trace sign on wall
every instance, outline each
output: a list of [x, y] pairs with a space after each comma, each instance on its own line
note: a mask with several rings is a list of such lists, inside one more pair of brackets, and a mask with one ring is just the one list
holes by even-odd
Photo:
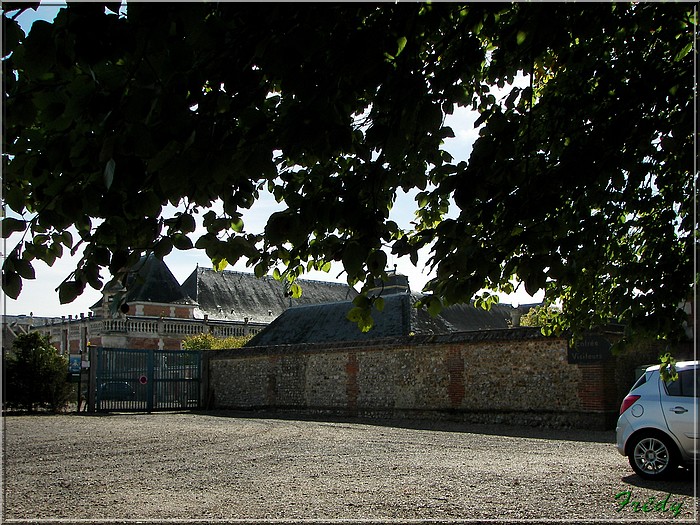
[[582, 364], [603, 362], [613, 357], [611, 351], [612, 343], [603, 336], [598, 334], [587, 334], [573, 346], [567, 342], [567, 355], [569, 364]]
[[77, 354], [73, 354], [69, 356], [69, 374], [79, 374], [81, 371], [81, 366], [82, 356]]

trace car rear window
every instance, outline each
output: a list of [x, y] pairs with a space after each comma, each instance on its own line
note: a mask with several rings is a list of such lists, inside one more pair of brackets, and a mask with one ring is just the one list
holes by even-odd
[[647, 382], [647, 374], [645, 371], [638, 379], [635, 383], [630, 390], [631, 391], [635, 390]]
[[700, 378], [694, 369], [679, 372], [677, 381], [668, 381], [665, 383], [667, 394], [671, 396], [694, 397], [692, 396], [698, 397], [698, 390], [700, 390]]

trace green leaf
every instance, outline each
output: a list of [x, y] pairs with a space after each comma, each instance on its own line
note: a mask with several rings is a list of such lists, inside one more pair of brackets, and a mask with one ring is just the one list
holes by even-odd
[[101, 290], [103, 286], [102, 280], [99, 274], [99, 268], [97, 264], [89, 263], [84, 266], [85, 278], [92, 288], [96, 290]]
[[184, 213], [178, 217], [178, 225], [182, 233], [190, 233], [195, 231], [196, 227], [196, 223], [194, 217], [190, 214]]
[[171, 236], [173, 246], [177, 249], [183, 251], [189, 250], [194, 247], [192, 241], [188, 236], [181, 233], [176, 233]]
[[169, 237], [164, 237], [157, 242], [154, 248], [154, 253], [157, 258], [162, 259], [170, 253], [171, 253], [174, 247], [173, 241]]
[[25, 259], [21, 258], [13, 259], [13, 264], [15, 271], [19, 274], [22, 279], [28, 279], [30, 280], [35, 279], [35, 272], [33, 267], [29, 261]]
[[242, 219], [238, 218], [231, 220], [231, 227], [233, 231], [237, 233], [241, 233], [244, 229], [244, 223]]
[[677, 62], [682, 60], [693, 48], [693, 41], [691, 40], [680, 50], [674, 58], [675, 59], [673, 60]]
[[254, 268], [254, 273], [257, 278], [261, 278], [265, 276], [267, 272], [267, 268], [265, 264], [261, 263], [258, 263]]
[[379, 312], [383, 311], [385, 306], [385, 302], [384, 298], [380, 297], [376, 297], [374, 301], [374, 306]]
[[386, 267], [387, 263], [387, 256], [385, 252], [381, 250], [377, 250], [372, 252], [368, 259], [367, 264], [369, 270], [376, 275], [383, 271]]
[[270, 215], [270, 216], [265, 227], [265, 235], [270, 244], [275, 245], [279, 245], [290, 239], [290, 229], [294, 227], [293, 218], [297, 215], [287, 210], [280, 212], [276, 212]]
[[24, 231], [27, 225], [26, 221], [9, 217], [5, 217], [2, 221], [1, 225], [2, 229], [2, 237], [7, 238], [14, 232]]
[[61, 238], [61, 242], [68, 248], [72, 248], [73, 244], [73, 238], [72, 234], [68, 231], [63, 231], [60, 236]]
[[371, 306], [371, 301], [366, 294], [359, 294], [351, 301], [354, 305], [363, 309], [368, 310]]
[[361, 318], [361, 319], [357, 324], [360, 329], [363, 333], [367, 333], [368, 332], [372, 329], [374, 325], [374, 321], [370, 314], [368, 316]]
[[398, 46], [397, 51], [395, 57], [398, 57], [403, 51], [407, 43], [407, 38], [405, 37], [400, 37], [397, 41]]
[[17, 299], [22, 289], [22, 280], [18, 273], [14, 271], [8, 271], [7, 269], [3, 269], [2, 278], [2, 284], [3, 290], [6, 295], [12, 299]]
[[352, 322], [356, 323], [359, 321], [363, 314], [364, 310], [360, 307], [352, 307], [348, 312], [346, 316], [346, 318]]
[[228, 265], [228, 264], [227, 260], [222, 258], [220, 259], [213, 258], [212, 261], [213, 269], [218, 272], [223, 271]]
[[366, 249], [361, 246], [357, 241], [349, 241], [346, 245], [342, 255], [342, 263], [349, 277], [353, 277], [360, 273], [366, 256]]
[[415, 199], [418, 204], [419, 209], [420, 208], [425, 208], [430, 201], [430, 196], [428, 192], [421, 192], [416, 195]]
[[369, 309], [357, 306], [349, 310], [350, 311], [346, 314], [346, 318], [357, 325], [363, 333], [369, 332], [374, 325], [374, 321], [369, 312]]
[[546, 274], [538, 270], [534, 270], [533, 272], [529, 274], [525, 280], [525, 290], [529, 295], [534, 296], [539, 290], [543, 289], [546, 283]]
[[82, 293], [83, 287], [81, 284], [75, 281], [67, 281], [58, 286], [59, 300], [60, 304], [67, 304], [72, 302]]
[[660, 375], [662, 380], [666, 382], [675, 381], [678, 379], [678, 375], [676, 367], [676, 360], [669, 352], [659, 357], [661, 363], [660, 370]]
[[110, 189], [113, 183], [114, 179], [115, 170], [116, 164], [112, 157], [106, 164], [104, 171], [104, 181], [106, 189]]
[[434, 317], [438, 316], [442, 310], [442, 303], [438, 297], [430, 297], [428, 304], [428, 311], [431, 316]]
[[302, 288], [298, 283], [293, 283], [290, 287], [291, 298], [300, 298], [302, 295]]
[[[24, 208], [26, 195], [24, 191], [20, 188], [16, 187], [8, 188], [4, 193], [5, 202], [10, 208], [18, 213], [22, 212]], [[5, 231], [4, 230], [4, 226], [0, 227]]]

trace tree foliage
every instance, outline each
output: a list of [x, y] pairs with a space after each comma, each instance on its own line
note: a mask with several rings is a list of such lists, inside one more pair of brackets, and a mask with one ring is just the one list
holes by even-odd
[[[33, 279], [36, 259], [51, 264], [67, 250], [85, 249], [77, 268], [58, 289], [62, 302], [72, 301], [87, 285], [101, 289], [100, 269], [106, 266], [117, 279], [146, 251], [162, 257], [174, 250], [203, 249], [218, 269], [244, 258], [259, 277], [279, 267], [290, 282], [310, 268], [326, 268], [331, 261], [341, 262], [350, 284], [371, 287], [375, 278], [385, 276], [387, 250], [416, 262], [420, 248], [430, 247], [436, 276], [426, 287], [431, 308], [469, 300], [483, 288], [509, 293], [519, 281], [530, 294], [545, 289], [547, 300], [562, 300], [564, 327], [580, 330], [612, 320], [668, 338], [682, 334], [680, 303], [689, 297], [693, 281], [693, 105], [696, 11], [691, 3], [538, 4], [343, 4], [308, 7], [264, 3], [128, 4], [126, 16], [111, 4], [75, 4], [61, 10], [53, 23], [37, 22], [25, 36], [6, 5], [3, 13], [4, 197], [11, 212], [3, 222], [3, 235], [24, 232], [3, 266], [3, 288], [11, 298], [20, 294], [22, 279]], [[453, 132], [444, 121], [458, 106], [479, 111], [479, 136], [467, 161], [456, 161], [441, 145]], [[267, 190], [287, 208], [271, 215], [263, 232], [248, 232], [240, 217]], [[404, 231], [388, 217], [399, 190], [418, 190], [414, 228]], [[512, 86], [517, 74], [528, 75], [528, 86]], [[357, 314], [358, 323], [369, 324], [368, 315]], [[168, 203], [181, 210], [168, 216]]]
[[520, 326], [540, 327], [545, 335], [550, 335], [553, 333], [560, 336], [562, 331], [561, 324], [561, 309], [552, 305], [538, 305], [529, 309], [527, 313], [520, 318]]
[[183, 341], [183, 348], [186, 350], [200, 350], [215, 349], [213, 350], [240, 348], [246, 344], [253, 336], [231, 336], [223, 338], [218, 338], [213, 335], [208, 333], [206, 334], [202, 333], [197, 335], [187, 336]]
[[13, 344], [12, 351], [6, 356], [4, 364], [5, 378], [5, 401], [8, 407], [22, 408], [31, 412], [39, 408], [45, 408], [57, 412], [66, 407], [73, 390], [67, 381], [68, 367], [68, 361], [66, 357], [59, 354], [51, 342], [49, 336], [44, 336], [36, 332], [18, 335]]
[[676, 360], [670, 353], [666, 353], [658, 357], [661, 363], [660, 368], [660, 375], [662, 379], [667, 382], [672, 381], [678, 380], [678, 375], [676, 367]]

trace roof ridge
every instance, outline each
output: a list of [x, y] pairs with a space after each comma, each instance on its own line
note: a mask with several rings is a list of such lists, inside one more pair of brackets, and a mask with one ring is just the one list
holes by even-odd
[[[267, 274], [260, 277], [255, 276], [255, 274], [251, 272], [246, 272], [238, 270], [230, 270], [226, 269], [218, 271], [212, 268], [199, 266], [197, 270], [212, 272], [223, 274], [232, 274], [249, 277], [259, 280], [263, 279], [266, 280], [277, 280], [271, 275]], [[305, 283], [316, 283], [346, 287], [351, 287], [347, 283], [341, 282], [312, 279], [306, 278], [307, 279], [299, 278], [296, 282]]]

